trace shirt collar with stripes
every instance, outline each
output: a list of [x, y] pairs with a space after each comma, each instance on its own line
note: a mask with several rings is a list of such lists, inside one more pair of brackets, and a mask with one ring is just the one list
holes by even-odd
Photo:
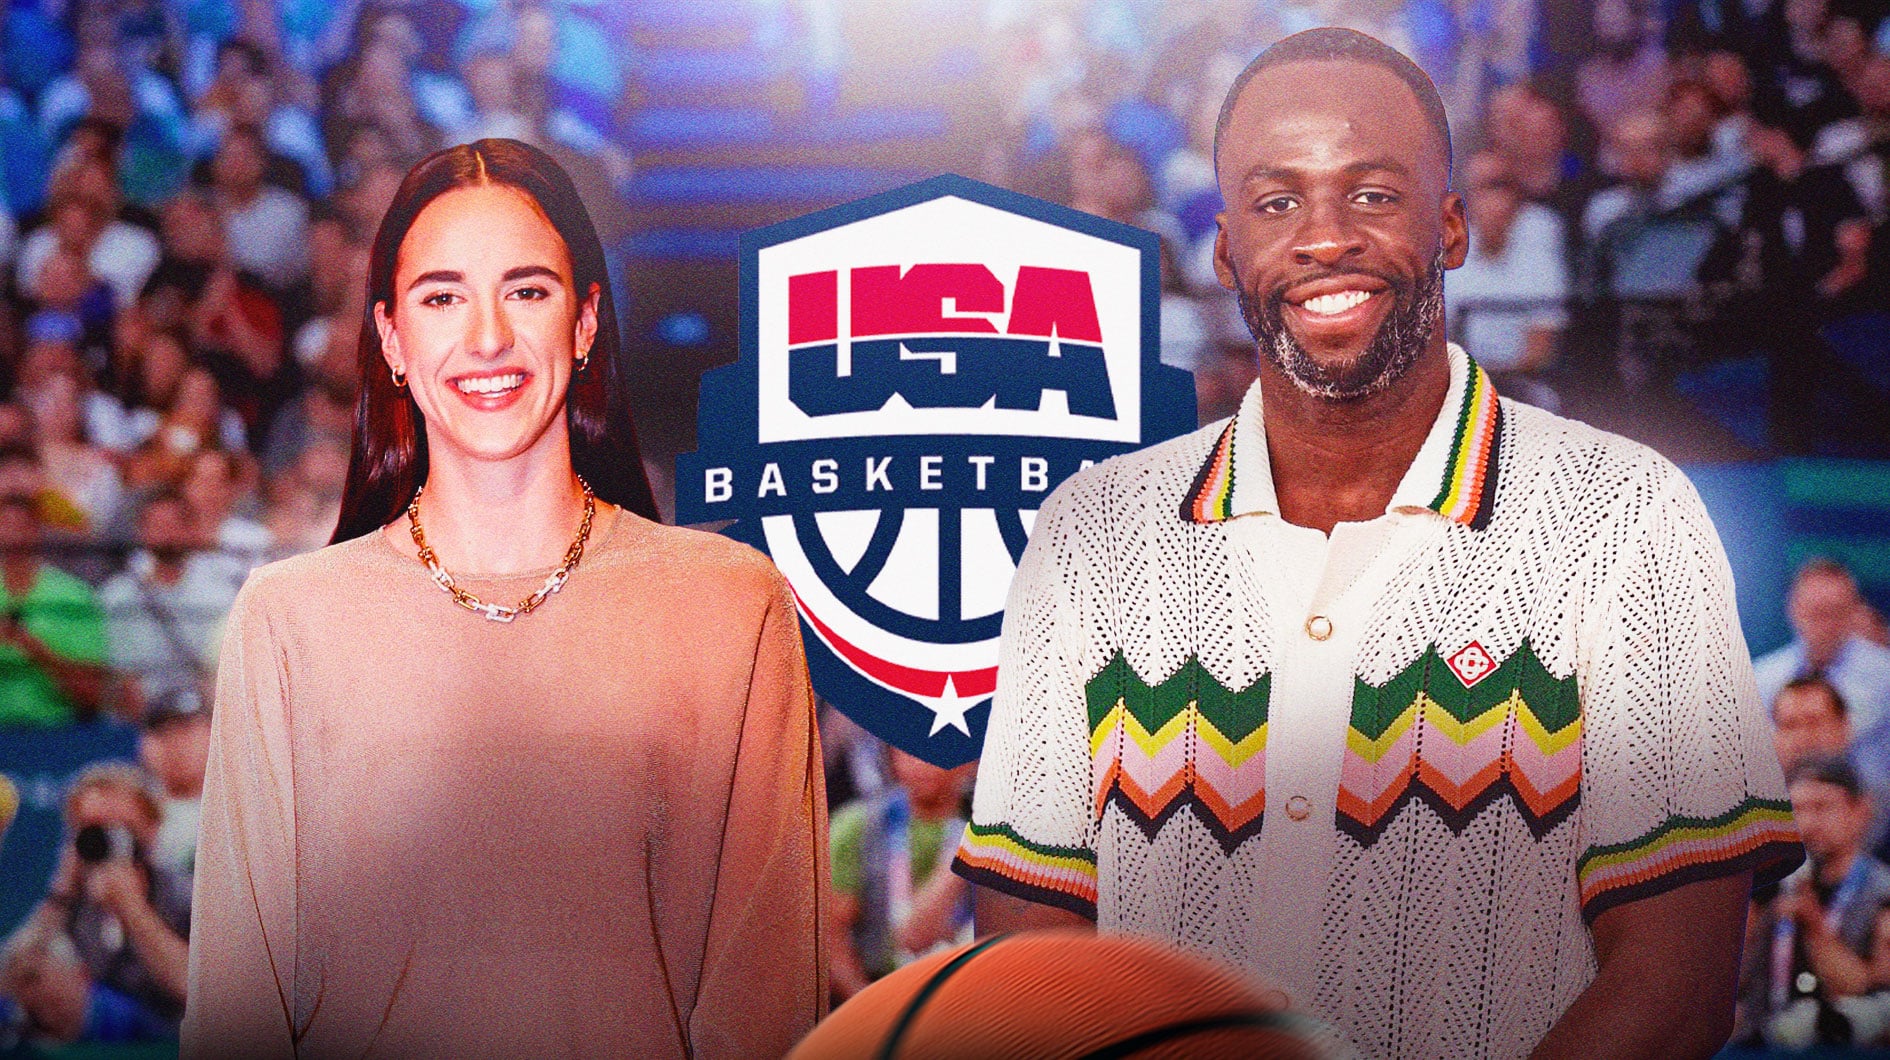
[[[1449, 345], [1449, 390], [1435, 422], [1388, 504], [1386, 512], [1428, 510], [1478, 531], [1489, 521], [1496, 488], [1501, 408], [1488, 374], [1456, 344]], [[1208, 455], [1182, 508], [1183, 518], [1205, 524], [1256, 513], [1278, 514], [1278, 503], [1271, 475], [1261, 409], [1260, 384], [1256, 381]]]

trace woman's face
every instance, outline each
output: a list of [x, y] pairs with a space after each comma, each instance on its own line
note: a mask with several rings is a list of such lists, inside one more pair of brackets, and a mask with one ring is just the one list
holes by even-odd
[[377, 303], [375, 315], [387, 364], [402, 371], [425, 419], [429, 453], [490, 461], [506, 460], [531, 451], [565, 447], [565, 398], [576, 358], [589, 349], [596, 333], [598, 290], [575, 291], [570, 253], [550, 221], [526, 193], [506, 185], [461, 187], [440, 195], [421, 211], [401, 243], [396, 264], [392, 304]]

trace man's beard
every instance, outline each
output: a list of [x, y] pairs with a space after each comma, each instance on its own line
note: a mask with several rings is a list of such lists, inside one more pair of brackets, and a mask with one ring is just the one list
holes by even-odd
[[1369, 275], [1387, 282], [1395, 304], [1362, 353], [1347, 363], [1331, 366], [1321, 365], [1292, 337], [1283, 320], [1284, 284], [1268, 293], [1257, 305], [1236, 271], [1236, 294], [1240, 312], [1262, 355], [1305, 393], [1331, 401], [1353, 401], [1384, 391], [1405, 375], [1421, 356], [1443, 315], [1443, 251], [1441, 246], [1430, 266], [1417, 283], [1353, 269], [1332, 272], [1326, 275]]

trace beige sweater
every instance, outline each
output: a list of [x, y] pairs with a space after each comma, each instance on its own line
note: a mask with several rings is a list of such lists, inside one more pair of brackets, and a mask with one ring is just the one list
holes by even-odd
[[[183, 1055], [190, 1057], [756, 1057], [781, 1055], [825, 1012], [826, 813], [814, 712], [795, 608], [782, 578], [760, 553], [716, 536], [654, 524], [625, 513], [541, 609], [506, 626], [458, 609], [418, 563], [375, 534], [257, 570], [235, 602], [223, 651], [197, 869]], [[501, 577], [456, 576], [480, 598], [511, 603], [538, 587], [548, 570]]]

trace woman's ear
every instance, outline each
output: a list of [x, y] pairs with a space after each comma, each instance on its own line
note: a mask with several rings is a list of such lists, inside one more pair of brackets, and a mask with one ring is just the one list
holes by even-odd
[[382, 355], [390, 371], [397, 375], [404, 375], [405, 370], [399, 350], [398, 334], [391, 318], [387, 313], [385, 302], [376, 302], [373, 308], [374, 322], [379, 335]]
[[576, 355], [578, 359], [583, 359], [589, 354], [595, 341], [598, 327], [598, 310], [600, 299], [600, 286], [594, 282], [579, 305], [574, 335]]

